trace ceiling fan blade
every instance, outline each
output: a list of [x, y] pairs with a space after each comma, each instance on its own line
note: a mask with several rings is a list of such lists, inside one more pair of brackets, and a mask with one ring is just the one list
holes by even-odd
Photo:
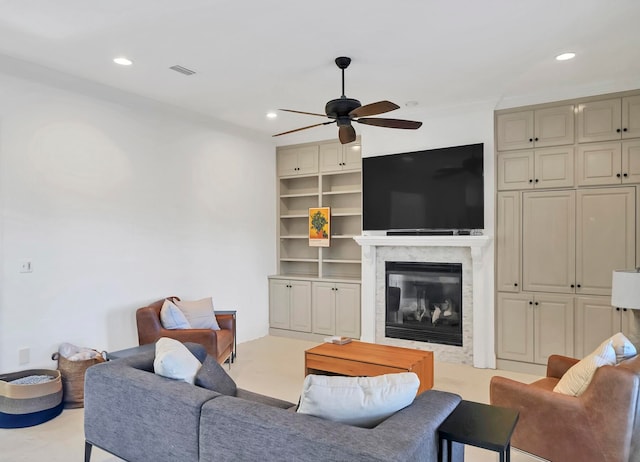
[[417, 129], [422, 126], [422, 122], [398, 119], [376, 118], [362, 118], [358, 119], [354, 119], [353, 121], [363, 124], [376, 126], [383, 127], [401, 129]]
[[354, 128], [350, 125], [339, 126], [339, 139], [342, 144], [347, 144], [352, 142], [356, 140], [356, 133]]
[[369, 104], [368, 104], [355, 109], [350, 112], [348, 116], [355, 117], [363, 117], [380, 114], [388, 112], [399, 109], [399, 106], [389, 101], [381, 101]]
[[272, 135], [274, 137], [292, 133], [311, 128], [324, 125], [335, 123], [335, 121], [330, 121], [328, 122], [320, 123], [292, 130]]
[[325, 117], [329, 117], [325, 114], [315, 113], [301, 111], [285, 109], [277, 109], [281, 111], [295, 113], [309, 115]]

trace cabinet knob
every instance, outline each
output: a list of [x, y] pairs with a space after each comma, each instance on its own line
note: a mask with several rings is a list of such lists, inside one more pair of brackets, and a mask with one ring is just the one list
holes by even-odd
[[622, 130], [618, 128], [616, 131], [618, 133], [622, 132], [620, 131]]
[[533, 303], [537, 306], [539, 305], [539, 302], [535, 301], [537, 302]]
[[539, 139], [540, 138], [536, 137], [535, 136], [534, 141], [538, 141]]
[[620, 308], [618, 307], [616, 307], [616, 311], [620, 311]]
[[623, 128], [623, 132], [627, 132], [629, 130], [627, 128]]
[[625, 177], [628, 177], [628, 175], [629, 174], [625, 173], [624, 172], [623, 177], [627, 178]]
[[534, 303], [531, 301], [529, 301], [529, 305], [532, 305]]
[[577, 284], [577, 288], [581, 288], [581, 284]]
[[535, 179], [535, 183], [538, 183], [539, 181], [539, 179]]
[[627, 308], [625, 308], [621, 309], [625, 312], [627, 311]]
[[622, 176], [620, 175], [622, 174], [618, 173], [615, 175], [619, 178]]
[[517, 281], [515, 284], [514, 282], [514, 286], [517, 287], [518, 285]]
[[533, 183], [533, 179], [529, 179], [529, 183]]
[[575, 287], [574, 284], [571, 284], [570, 287], [573, 288]]
[[533, 138], [529, 138], [529, 142], [533, 142]]

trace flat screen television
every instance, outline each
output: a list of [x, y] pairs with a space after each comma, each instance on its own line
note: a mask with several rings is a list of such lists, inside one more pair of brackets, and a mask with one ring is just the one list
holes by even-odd
[[484, 228], [483, 143], [363, 158], [362, 172], [363, 182], [363, 230], [368, 231], [402, 231], [475, 230]]

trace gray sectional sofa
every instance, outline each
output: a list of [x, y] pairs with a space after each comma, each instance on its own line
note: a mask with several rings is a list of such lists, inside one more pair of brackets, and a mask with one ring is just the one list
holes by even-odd
[[[266, 461], [437, 461], [438, 443], [437, 428], [458, 404], [460, 397], [450, 393], [432, 390], [423, 393], [409, 406], [396, 413], [372, 429], [359, 428], [293, 412], [291, 403], [238, 389], [235, 396], [223, 395], [207, 389], [155, 375], [153, 371], [154, 352], [150, 352], [101, 364], [88, 368], [85, 379], [85, 462], [89, 462], [93, 444], [129, 462]], [[202, 363], [207, 354], [202, 347], [191, 343], [189, 348]], [[453, 461], [463, 462], [463, 447], [454, 443]]]

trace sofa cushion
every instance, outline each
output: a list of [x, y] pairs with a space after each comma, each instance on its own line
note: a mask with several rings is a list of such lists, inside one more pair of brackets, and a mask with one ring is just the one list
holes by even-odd
[[214, 391], [218, 393], [230, 396], [236, 396], [237, 388], [236, 384], [232, 378], [227, 374], [219, 363], [215, 359], [210, 356], [207, 356], [197, 373], [194, 381], [195, 385]]
[[174, 300], [174, 302], [181, 310], [190, 324], [191, 328], [198, 329], [207, 329], [220, 330], [220, 328], [215, 317], [212, 299], [213, 298], [210, 297], [195, 301]]
[[181, 310], [171, 301], [167, 299], [164, 302], [160, 311], [160, 317], [162, 326], [166, 329], [174, 330], [175, 329], [190, 329], [191, 325]]
[[297, 412], [361, 427], [372, 428], [399, 410], [411, 404], [415, 397], [420, 384], [418, 377], [415, 373], [408, 372], [389, 374], [373, 377], [355, 377], [308, 375], [305, 379], [299, 406]]
[[162, 337], [156, 343], [156, 349], [154, 363], [154, 373], [168, 378], [185, 381], [193, 385], [195, 376], [198, 371], [201, 367], [200, 361], [180, 342], [171, 338]]
[[616, 353], [613, 347], [613, 341], [609, 339], [604, 342], [590, 354], [571, 367], [561, 378], [552, 391], [574, 396], [578, 396], [584, 392], [590, 383], [598, 367], [606, 365], [616, 365]]

